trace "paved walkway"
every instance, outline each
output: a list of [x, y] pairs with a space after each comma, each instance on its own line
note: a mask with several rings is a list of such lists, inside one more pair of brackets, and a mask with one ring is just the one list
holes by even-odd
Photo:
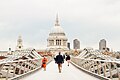
[[66, 62], [62, 65], [63, 67], [62, 68], [62, 72], [60, 73], [59, 74], [57, 64], [53, 63], [55, 62], [53, 61], [47, 65], [46, 71], [42, 70], [44, 69], [39, 70], [33, 74], [29, 75], [30, 76], [25, 77], [22, 79], [20, 80], [100, 80], [96, 78], [90, 75], [89, 75], [78, 69], [71, 64], [69, 65], [71, 66], [67, 66], [67, 62], [65, 61]]

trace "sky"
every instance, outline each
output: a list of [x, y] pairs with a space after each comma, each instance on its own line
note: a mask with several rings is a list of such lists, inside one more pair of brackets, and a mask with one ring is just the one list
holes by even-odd
[[1, 44], [0, 50], [6, 50], [10, 47], [14, 50], [17, 44], [17, 40], [19, 35], [21, 35], [23, 40], [23, 44], [24, 48], [32, 47], [36, 49], [39, 49], [46, 48], [47, 44], [47, 39], [50, 31], [53, 27], [55, 23], [55, 18], [57, 13], [58, 13], [61, 27], [63, 28], [68, 38], [68, 40], [71, 44], [71, 48], [73, 48], [72, 44], [74, 39], [76, 38], [80, 40], [80, 45], [81, 49], [85, 48], [86, 47], [91, 47], [95, 49], [99, 49], [99, 42], [101, 39], [105, 39], [107, 41], [107, 45], [110, 49], [118, 51], [119, 50], [120, 50], [119, 44], [120, 46], [120, 35], [119, 37], [120, 31], [120, 0], [0, 0], [0, 46]]

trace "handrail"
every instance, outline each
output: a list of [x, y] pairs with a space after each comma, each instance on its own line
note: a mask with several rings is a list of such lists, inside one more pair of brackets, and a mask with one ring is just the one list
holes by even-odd
[[[2, 67], [0, 66], [0, 71], [6, 79], [7, 80], [11, 77], [16, 77], [14, 76], [20, 75], [24, 73], [31, 72], [29, 71], [34, 70], [38, 68], [41, 64], [41, 59], [38, 58], [34, 59], [27, 59], [23, 60], [9, 61], [4, 62], [6, 61], [2, 62], [0, 62], [0, 65], [5, 65]], [[12, 74], [11, 71], [10, 70], [12, 70]], [[31, 66], [32, 65], [34, 66]]]
[[[92, 59], [88, 59], [80, 58], [72, 57], [72, 59], [71, 59], [73, 63], [80, 67], [80, 69], [81, 69], [88, 72], [99, 75], [100, 76], [105, 78], [112, 79], [115, 77], [119, 79], [117, 80], [120, 80], [120, 61], [113, 61], [109, 60], [109, 61], [104, 60]], [[112, 76], [115, 74], [117, 76]]]
[[[39, 66], [35, 69], [25, 73], [11, 78], [8, 80], [14, 80], [19, 79], [24, 77], [37, 71], [40, 69], [41, 69], [41, 65]], [[48, 57], [48, 61], [47, 64], [51, 62], [52, 61], [51, 57]], [[41, 61], [41, 60], [40, 59], [40, 61]]]
[[33, 59], [29, 59], [21, 60], [9, 61], [0, 61], [0, 64], [12, 63], [17, 62], [21, 62], [22, 61], [23, 62], [33, 60], [39, 60], [41, 58], [37, 58]]
[[[78, 58], [78, 59], [91, 61], [95, 61], [108, 62], [112, 62], [120, 64], [120, 59], [119, 61], [111, 60], [105, 60], [93, 59], [88, 59], [82, 58]], [[76, 59], [77, 59], [77, 58], [76, 57]]]

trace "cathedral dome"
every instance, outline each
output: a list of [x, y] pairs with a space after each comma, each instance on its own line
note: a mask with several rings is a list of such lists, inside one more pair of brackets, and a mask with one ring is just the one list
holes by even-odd
[[58, 20], [58, 16], [56, 16], [56, 19], [54, 27], [52, 28], [47, 39], [47, 49], [49, 49], [49, 50], [54, 52], [55, 51], [67, 51], [68, 50], [67, 45], [67, 40], [68, 40], [63, 29], [60, 25]]
[[51, 30], [49, 34], [49, 36], [65, 36], [65, 33], [63, 29], [60, 25], [58, 20], [58, 16], [57, 15], [55, 25]]
[[64, 33], [64, 31], [62, 27], [60, 26], [54, 26], [51, 31], [50, 33]]

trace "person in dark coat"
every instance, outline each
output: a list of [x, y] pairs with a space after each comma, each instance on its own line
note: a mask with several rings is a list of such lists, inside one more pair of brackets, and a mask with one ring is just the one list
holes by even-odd
[[70, 60], [70, 55], [67, 55], [66, 60], [68, 62], [68, 66], [69, 66]]
[[59, 73], [61, 73], [62, 65], [63, 62], [64, 64], [64, 59], [60, 52], [58, 52], [60, 53], [56, 56], [55, 61], [58, 65]]

